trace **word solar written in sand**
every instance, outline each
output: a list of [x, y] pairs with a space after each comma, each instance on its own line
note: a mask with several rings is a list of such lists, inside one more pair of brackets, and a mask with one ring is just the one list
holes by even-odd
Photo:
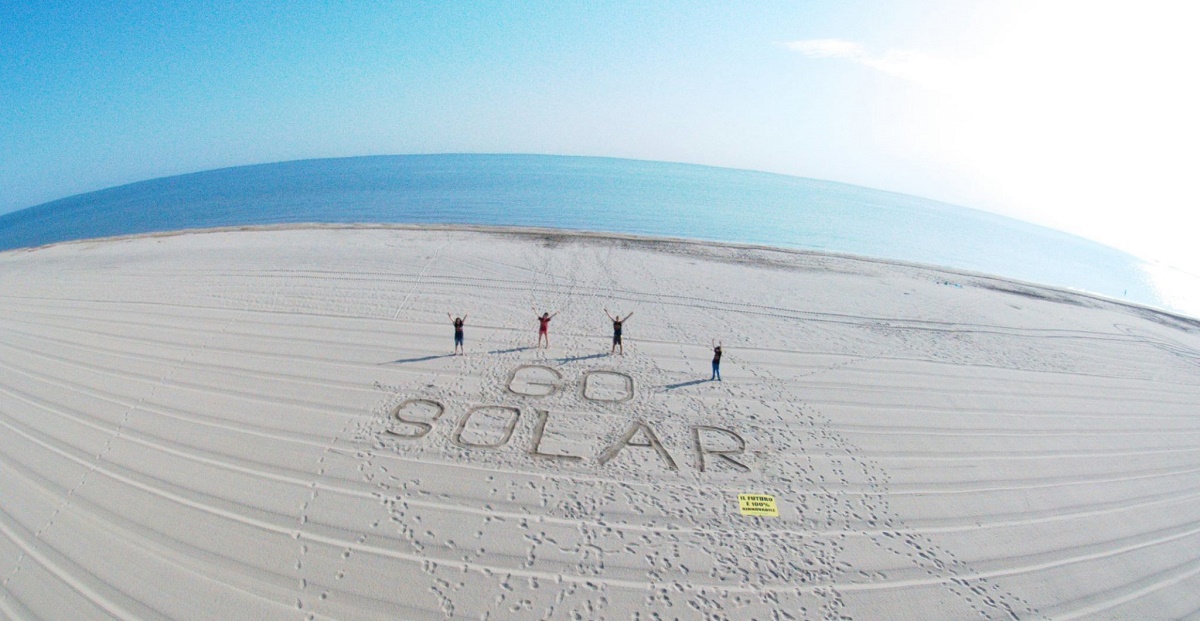
[[[467, 407], [453, 424], [449, 437], [451, 444], [468, 449], [495, 450], [508, 446], [523, 415], [533, 417], [533, 431], [525, 453], [531, 456], [566, 462], [584, 462], [585, 457], [551, 451], [542, 446], [553, 417], [561, 418], [563, 414], [552, 415], [550, 410], [501, 404], [486, 404]], [[720, 470], [732, 472], [749, 472], [751, 468], [736, 457], [747, 452], [746, 440], [733, 430], [714, 425], [690, 425], [690, 437], [695, 467], [703, 473], [718, 465]], [[390, 411], [388, 435], [407, 440], [422, 440], [431, 434], [447, 414], [447, 406], [436, 399], [417, 397], [402, 401]], [[634, 419], [620, 429], [616, 439], [598, 447], [594, 455], [595, 464], [603, 466], [632, 448], [651, 449], [663, 465], [674, 472], [680, 469], [679, 464], [653, 425], [648, 422]], [[635, 398], [635, 381], [630, 375], [614, 371], [592, 370], [584, 373], [578, 386], [578, 395], [584, 403], [607, 405], [627, 403]], [[523, 399], [539, 399], [554, 396], [567, 388], [563, 375], [554, 368], [538, 365], [522, 365], [512, 372], [505, 387], [508, 392]]]

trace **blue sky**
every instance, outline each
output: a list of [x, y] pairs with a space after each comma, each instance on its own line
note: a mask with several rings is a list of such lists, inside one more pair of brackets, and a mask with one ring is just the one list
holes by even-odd
[[594, 155], [700, 163], [829, 179], [939, 199], [1046, 224], [1200, 273], [1200, 245], [1192, 241], [1198, 200], [1191, 180], [1199, 164], [1197, 119], [1195, 10], [1181, 2], [1091, 3], [1078, 0], [950, 0], [728, 3], [683, 1], [495, 2], [0, 2], [0, 213], [85, 191], [161, 176], [234, 165], [305, 158], [398, 153], [507, 152]]

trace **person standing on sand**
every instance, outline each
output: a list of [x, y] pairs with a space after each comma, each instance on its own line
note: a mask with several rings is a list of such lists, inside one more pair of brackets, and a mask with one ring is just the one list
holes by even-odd
[[[538, 347], [541, 347], [543, 337], [545, 340], [545, 347], [549, 348], [548, 330], [548, 326], [551, 319], [559, 313], [557, 312], [552, 314], [548, 312], [544, 312], [541, 316], [538, 317], [539, 324], [538, 343]], [[537, 309], [533, 309], [535, 314]]]
[[455, 355], [458, 355], [460, 352], [465, 355], [464, 342], [464, 327], [467, 316], [465, 313], [461, 318], [453, 317], [450, 313], [446, 313], [451, 320], [455, 330], [454, 337], [454, 349]]
[[613, 323], [613, 343], [610, 355], [616, 352], [620, 347], [620, 355], [623, 356], [622, 329], [623, 324], [633, 313], [631, 312], [622, 319], [619, 314], [615, 317], [609, 313], [608, 309], [604, 309], [605, 313]]
[[721, 381], [719, 368], [722, 351], [721, 343], [717, 342], [714, 347], [714, 356], [712, 362], [712, 376], [710, 377], [710, 381], [714, 380]]

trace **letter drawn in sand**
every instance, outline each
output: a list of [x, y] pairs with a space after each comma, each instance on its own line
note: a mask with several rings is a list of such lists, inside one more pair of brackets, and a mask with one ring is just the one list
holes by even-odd
[[556, 369], [539, 365], [523, 365], [513, 370], [506, 388], [511, 392], [518, 395], [536, 397], [544, 397], [554, 394], [559, 388], [562, 376]]
[[445, 410], [444, 406], [436, 401], [419, 398], [407, 399], [396, 407], [389, 419], [394, 419], [416, 428], [416, 433], [403, 433], [395, 430], [390, 427], [386, 429], [387, 433], [398, 437], [410, 439], [418, 439], [427, 435], [433, 429], [433, 424], [441, 417]]
[[584, 377], [582, 396], [586, 399], [595, 402], [624, 402], [634, 399], [634, 381], [632, 377], [624, 373], [609, 371], [588, 371]]
[[[599, 458], [599, 464], [603, 465], [614, 458], [625, 446], [652, 447], [667, 464], [671, 470], [678, 470], [676, 463], [648, 424], [638, 421], [634, 421], [618, 441], [606, 450]], [[632, 438], [641, 430], [646, 438], [646, 442], [634, 442]]]
[[[454, 444], [465, 447], [478, 448], [497, 448], [506, 444], [511, 437], [520, 414], [517, 408], [493, 405], [472, 407], [461, 419], [454, 432], [451, 439]], [[479, 412], [484, 412], [484, 422], [478, 426], [478, 430], [473, 430], [472, 435], [485, 435], [498, 429], [500, 430], [499, 439], [493, 443], [473, 442], [468, 441], [463, 438], [467, 425], [474, 416]], [[501, 413], [507, 421], [502, 424], [497, 421], [495, 413], [488, 415], [488, 411]]]
[[[730, 430], [716, 427], [701, 425], [692, 426], [694, 442], [697, 454], [700, 472], [706, 471], [705, 454], [713, 455], [743, 472], [749, 472], [750, 468], [746, 465], [733, 459], [730, 455], [737, 455], [745, 452], [746, 442], [740, 435]], [[719, 450], [705, 445], [701, 431], [722, 434], [736, 442], [736, 448], [732, 449]]]
[[581, 457], [562, 454], [546, 453], [540, 450], [541, 444], [549, 416], [549, 412], [544, 410], [537, 410], [538, 419], [533, 432], [533, 438], [531, 446], [529, 450], [530, 455], [570, 461], [580, 461]]

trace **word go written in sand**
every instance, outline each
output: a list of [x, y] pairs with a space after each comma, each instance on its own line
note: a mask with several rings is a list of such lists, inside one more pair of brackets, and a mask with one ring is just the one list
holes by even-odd
[[[589, 463], [601, 467], [619, 458], [636, 467], [651, 467], [679, 471], [682, 465], [704, 472], [750, 473], [746, 439], [734, 429], [707, 424], [689, 424], [685, 433], [676, 421], [653, 422], [637, 415], [646, 409], [633, 402], [640, 396], [633, 375], [613, 370], [588, 370], [570, 378], [552, 367], [527, 363], [510, 371], [497, 403], [465, 404], [458, 398], [440, 398], [399, 391], [386, 411], [385, 435], [403, 442], [446, 443], [465, 451], [496, 451], [521, 452], [544, 463]], [[572, 411], [541, 406], [553, 398], [558, 406], [568, 402]], [[660, 412], [672, 409], [656, 402], [653, 407]], [[612, 413], [628, 409], [627, 416], [612, 417]], [[551, 435], [560, 436], [557, 442], [549, 439]], [[663, 425], [672, 427], [664, 433]], [[527, 433], [520, 433], [523, 424]]]

